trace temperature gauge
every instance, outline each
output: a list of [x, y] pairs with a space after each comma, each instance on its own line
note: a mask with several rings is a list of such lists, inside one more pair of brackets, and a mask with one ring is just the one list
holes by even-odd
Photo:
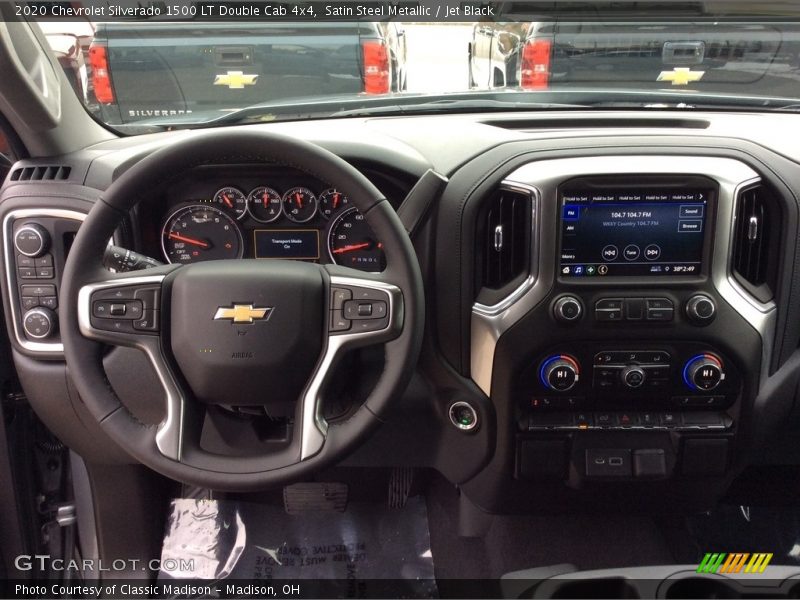
[[248, 208], [251, 216], [256, 220], [263, 223], [268, 223], [274, 221], [281, 215], [282, 209], [282, 197], [277, 191], [269, 187], [262, 186], [254, 189], [250, 192], [247, 200]]

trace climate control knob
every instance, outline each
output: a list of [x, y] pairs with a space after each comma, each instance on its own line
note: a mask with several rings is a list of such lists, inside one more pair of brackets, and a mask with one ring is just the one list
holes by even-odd
[[46, 253], [50, 245], [50, 236], [48, 231], [43, 226], [36, 223], [28, 223], [18, 228], [14, 235], [14, 245], [18, 252], [28, 257], [38, 257]]
[[626, 387], [635, 389], [640, 387], [644, 384], [646, 376], [644, 370], [640, 367], [635, 365], [631, 365], [622, 370], [621, 375], [622, 381]]
[[553, 309], [556, 320], [566, 323], [574, 322], [579, 320], [583, 313], [583, 306], [579, 298], [571, 295], [565, 295], [557, 299], [553, 305]]
[[716, 315], [716, 305], [712, 298], [703, 294], [699, 294], [690, 298], [686, 305], [686, 313], [688, 318], [696, 325], [705, 325], [713, 321]]
[[55, 312], [47, 308], [39, 307], [27, 311], [23, 316], [23, 328], [28, 337], [35, 339], [44, 339], [52, 335], [56, 329], [57, 317]]
[[567, 355], [558, 355], [547, 358], [542, 364], [540, 371], [540, 379], [545, 388], [561, 392], [571, 390], [579, 379], [580, 368], [577, 361], [573, 358]]
[[724, 380], [725, 376], [722, 360], [713, 354], [706, 353], [694, 357], [687, 362], [683, 371], [684, 382], [690, 390], [705, 392], [713, 390]]

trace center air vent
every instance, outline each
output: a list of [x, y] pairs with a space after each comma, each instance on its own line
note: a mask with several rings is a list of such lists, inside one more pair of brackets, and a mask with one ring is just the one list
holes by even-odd
[[737, 196], [732, 266], [733, 272], [738, 281], [743, 285], [760, 301], [765, 302], [773, 298], [776, 280], [779, 243], [777, 208], [774, 195], [764, 186], [758, 185], [744, 190]]
[[18, 168], [13, 171], [10, 178], [11, 181], [60, 181], [68, 179], [71, 171], [70, 166], [56, 165], [51, 166], [31, 166]]
[[478, 261], [477, 270], [479, 283], [478, 288], [487, 288], [491, 290], [501, 290], [514, 283], [528, 272], [530, 256], [531, 221], [531, 198], [528, 193], [514, 190], [500, 189], [489, 198], [479, 223], [477, 234]]

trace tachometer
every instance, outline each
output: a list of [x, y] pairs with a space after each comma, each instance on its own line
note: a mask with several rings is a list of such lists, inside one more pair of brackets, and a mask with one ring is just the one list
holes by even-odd
[[316, 213], [317, 209], [317, 199], [313, 192], [307, 188], [303, 187], [295, 187], [288, 190], [283, 196], [283, 213], [291, 220], [298, 223], [303, 223], [312, 219]]
[[247, 212], [247, 198], [242, 191], [235, 187], [227, 186], [217, 191], [214, 196], [213, 201], [214, 206], [221, 209], [225, 212], [232, 215], [237, 219], [241, 219]]
[[339, 214], [332, 223], [328, 236], [328, 248], [330, 257], [334, 263], [364, 271], [378, 272], [385, 268], [386, 262], [382, 244], [377, 239], [363, 216], [354, 206]]
[[346, 195], [333, 188], [329, 188], [322, 192], [319, 196], [320, 213], [327, 219], [329, 219], [339, 212], [347, 208], [349, 201]]
[[243, 254], [243, 241], [241, 233], [235, 221], [228, 215], [217, 208], [203, 205], [191, 205], [177, 210], [168, 217], [162, 231], [162, 249], [167, 262], [178, 264], [213, 260], [241, 258]]
[[253, 189], [248, 196], [248, 208], [251, 216], [256, 220], [263, 223], [268, 223], [274, 221], [281, 215], [282, 209], [282, 197], [277, 191], [269, 187], [264, 186]]

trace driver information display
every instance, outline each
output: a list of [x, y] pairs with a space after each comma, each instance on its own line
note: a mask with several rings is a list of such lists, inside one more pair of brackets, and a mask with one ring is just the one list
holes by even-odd
[[561, 233], [560, 276], [567, 277], [698, 275], [701, 271], [708, 191], [621, 191], [588, 191], [564, 191], [561, 195]]

